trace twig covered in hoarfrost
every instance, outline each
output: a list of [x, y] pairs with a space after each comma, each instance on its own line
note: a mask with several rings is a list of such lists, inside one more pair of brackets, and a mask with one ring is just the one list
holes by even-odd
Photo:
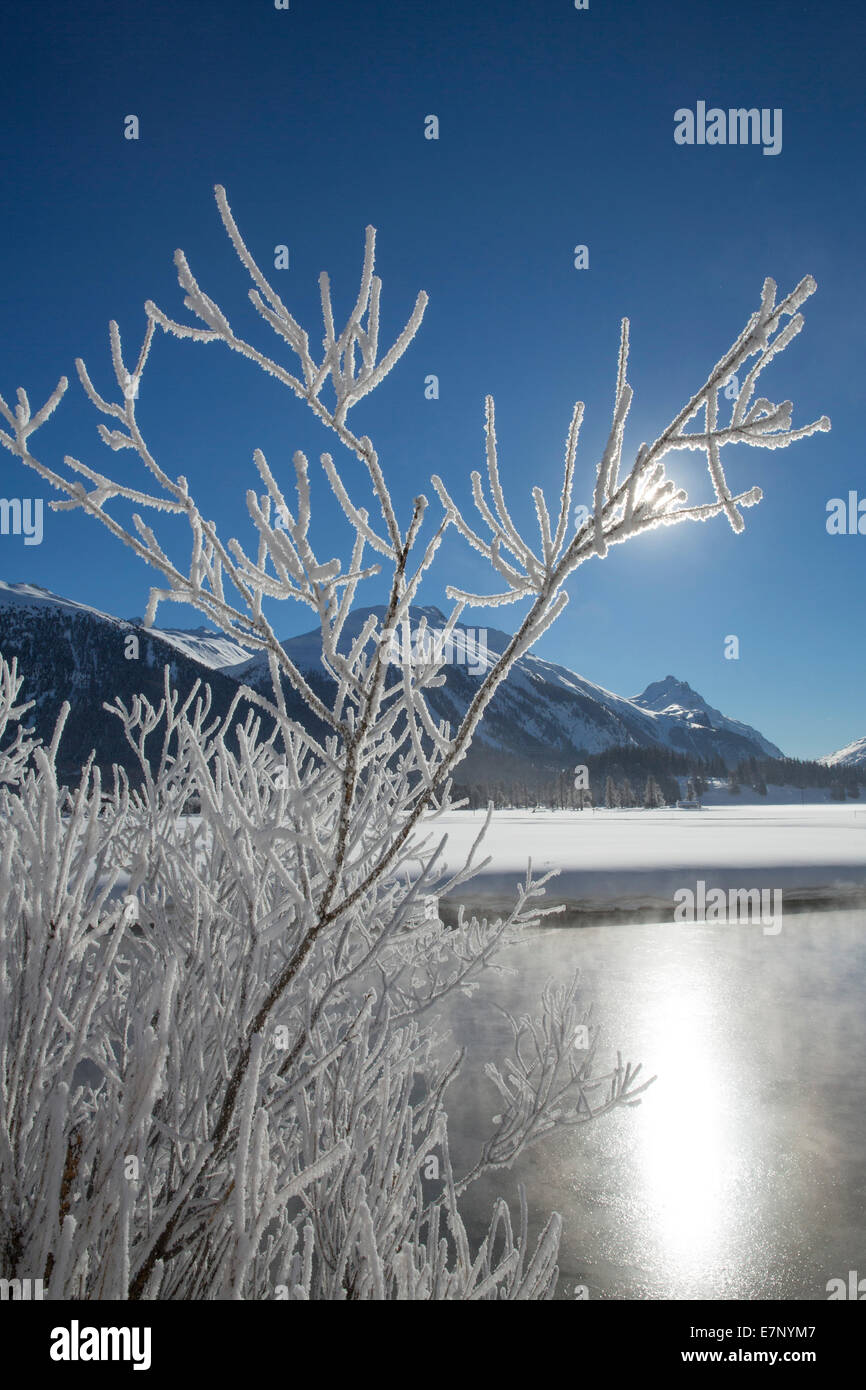
[[[486, 404], [486, 481], [471, 475], [477, 523], [471, 526], [438, 476], [432, 482], [444, 510], [422, 541], [429, 501], [419, 494], [401, 522], [371, 439], [350, 429], [350, 412], [396, 365], [420, 326], [427, 298], [420, 293], [403, 329], [383, 352], [374, 229], [367, 228], [359, 292], [339, 331], [328, 275], [319, 278], [323, 333], [320, 357], [245, 245], [221, 187], [215, 191], [221, 219], [251, 283], [250, 302], [279, 340], [279, 359], [239, 335], [178, 250], [175, 260], [185, 305], [201, 326], [181, 323], [147, 301], [145, 334], [133, 367], [127, 365], [117, 324], [108, 331], [117, 397], [102, 396], [81, 360], [76, 369], [108, 449], [134, 451], [148, 481], [133, 488], [70, 456], [63, 475], [31, 454], [31, 438], [67, 391], [65, 377], [35, 416], [23, 389], [13, 410], [0, 397], [1, 443], [65, 497], [53, 507], [91, 515], [162, 576], [148, 603], [148, 625], [165, 598], [187, 603], [269, 665], [271, 692], [242, 690], [225, 718], [212, 716], [208, 692], [194, 689], [182, 703], [167, 681], [162, 702], [110, 706], [141, 769], [136, 780], [117, 768], [109, 792], [91, 763], [72, 793], [59, 786], [55, 762], [60, 728], [47, 750], [20, 731], [0, 755], [0, 1187], [2, 1276], [44, 1275], [51, 1297], [517, 1299], [552, 1296], [561, 1221], [551, 1216], [531, 1254], [525, 1196], [518, 1231], [500, 1200], [481, 1244], [472, 1251], [458, 1203], [469, 1182], [506, 1166], [542, 1135], [636, 1102], [647, 1084], [629, 1064], [595, 1072], [596, 1045], [577, 1057], [578, 983], [545, 991], [539, 1016], [512, 1020], [514, 1054], [487, 1070], [502, 1110], [474, 1166], [461, 1176], [452, 1171], [444, 1100], [461, 1060], [443, 1061], [426, 1020], [454, 990], [471, 991], [502, 949], [552, 909], [540, 907], [547, 879], [527, 874], [510, 913], [493, 921], [460, 913], [454, 927], [419, 912], [425, 898], [456, 889], [476, 871], [480, 837], [459, 874], [442, 870], [443, 838], [420, 833], [450, 806], [450, 780], [498, 686], [567, 603], [566, 580], [587, 559], [654, 526], [725, 515], [736, 532], [760, 490], [731, 491], [721, 457], [727, 443], [777, 448], [830, 426], [825, 417], [794, 430], [791, 404], [753, 398], [758, 377], [800, 330], [810, 276], [778, 304], [772, 280], [743, 331], [665, 430], [624, 468], [629, 328], [623, 320], [611, 431], [596, 473], [591, 514], [576, 530], [570, 523], [582, 402], [572, 413], [557, 507], [532, 488], [539, 538], [531, 542], [516, 527], [501, 485], [493, 399]], [[369, 505], [351, 495], [330, 452], [320, 455], [323, 471], [353, 536], [348, 562], [315, 548], [308, 459], [293, 453], [290, 498], [282, 474], [256, 449], [257, 488], [246, 493], [254, 544], [222, 539], [181, 476], [171, 478], [150, 450], [138, 419], [139, 390], [158, 328], [183, 340], [222, 344], [286, 385], [367, 469]], [[487, 560], [499, 589], [485, 596], [450, 587], [449, 638], [466, 605], [529, 601], [517, 632], [484, 674], [457, 728], [433, 717], [425, 695], [442, 681], [445, 641], [395, 675], [386, 655], [451, 527]], [[320, 623], [325, 687], [297, 667], [278, 639], [264, 605], [284, 599], [307, 605]], [[669, 453], [685, 448], [704, 452], [714, 499], [693, 505], [664, 469]], [[360, 584], [386, 565], [391, 580], [383, 620], [347, 627]], [[150, 511], [186, 517], [192, 542], [188, 565], [171, 558], [144, 517]], [[17, 669], [0, 663], [0, 734], [24, 715]], [[317, 721], [315, 733], [290, 715], [289, 686]], [[721, 419], [726, 386], [742, 377], [727, 422]], [[111, 513], [115, 500], [134, 505], [131, 529]]]

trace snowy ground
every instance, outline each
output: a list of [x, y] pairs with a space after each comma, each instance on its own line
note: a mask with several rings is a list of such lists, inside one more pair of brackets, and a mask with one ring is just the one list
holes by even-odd
[[[743, 785], [736, 797], [730, 794], [728, 779], [710, 779], [700, 797], [704, 807], [722, 807], [734, 810], [753, 806], [764, 807], [781, 805], [803, 807], [804, 803], [812, 805], [832, 804], [828, 789], [809, 789], [804, 791], [789, 785], [768, 784], [766, 796], [762, 796], [751, 786]], [[684, 797], [686, 793], [687, 778], [677, 778]], [[861, 805], [866, 810], [866, 798]], [[856, 801], [851, 804], [856, 808]]]
[[[478, 858], [492, 859], [479, 875], [459, 890], [458, 899], [473, 904], [503, 904], [513, 897], [515, 882], [524, 877], [529, 856], [537, 873], [556, 868], [560, 873], [548, 889], [549, 901], [565, 902], [576, 913], [602, 911], [607, 907], [643, 911], [670, 908], [674, 891], [703, 880], [708, 887], [782, 889], [787, 906], [866, 901], [866, 805], [848, 804], [711, 806], [699, 811], [599, 810], [578, 812], [496, 811]], [[448, 832], [444, 858], [450, 870], [458, 869], [483, 823], [484, 812], [455, 812], [427, 824], [425, 829], [437, 838]]]

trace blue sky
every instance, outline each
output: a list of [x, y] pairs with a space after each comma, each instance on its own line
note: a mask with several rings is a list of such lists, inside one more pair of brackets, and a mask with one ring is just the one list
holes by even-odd
[[[742, 449], [727, 465], [731, 485], [765, 490], [739, 538], [722, 521], [659, 530], [588, 563], [569, 581], [570, 605], [537, 651], [624, 695], [671, 672], [796, 756], [817, 756], [866, 733], [862, 623], [866, 536], [828, 536], [827, 500], [866, 490], [862, 440], [863, 314], [862, 55], [866, 21], [856, 5], [729, 4], [592, 2], [585, 12], [564, 1], [409, 4], [388, 0], [292, 0], [288, 12], [262, 1], [33, 5], [11, 0], [4, 9], [4, 288], [0, 324], [0, 391], [8, 401], [22, 384], [39, 403], [80, 354], [98, 385], [111, 386], [107, 320], [116, 317], [131, 357], [143, 332], [145, 299], [183, 318], [171, 255], [181, 245], [203, 286], [263, 348], [270, 336], [245, 301], [247, 281], [222, 232], [211, 189], [222, 181], [249, 247], [269, 267], [277, 243], [290, 246], [290, 269], [273, 273], [283, 298], [318, 341], [318, 271], [329, 269], [339, 315], [355, 297], [365, 224], [377, 226], [385, 334], [401, 325], [422, 287], [431, 301], [418, 339], [379, 391], [355, 410], [352, 427], [373, 437], [402, 516], [434, 470], [466, 501], [469, 470], [483, 465], [483, 395], [495, 395], [503, 481], [515, 515], [530, 521], [532, 483], [557, 495], [564, 439], [575, 398], [587, 402], [576, 499], [589, 495], [611, 416], [620, 317], [631, 317], [631, 380], [635, 393], [626, 453], [661, 432], [742, 328], [770, 274], [785, 294], [807, 272], [818, 280], [801, 337], [761, 378], [766, 395], [795, 401], [795, 424], [830, 414], [834, 430], [777, 452]], [[157, 338], [138, 411], [150, 443], [169, 473], [184, 472], [225, 535], [251, 536], [244, 499], [256, 445], [280, 473], [300, 447], [315, 461], [333, 441], [293, 396], [218, 345], [203, 347]], [[48, 513], [41, 547], [0, 535], [0, 578], [35, 582], [123, 617], [144, 612], [151, 573], [84, 515]], [[783, 109], [783, 150], [675, 145], [674, 111], [697, 104]], [[63, 406], [36, 438], [38, 456], [55, 465], [67, 452], [108, 471], [133, 469], [131, 453], [109, 454], [96, 437], [97, 418], [74, 378]], [[447, 545], [422, 600], [443, 603], [444, 582], [487, 587], [482, 562], [456, 539]], [[320, 552], [346, 554], [346, 530], [319, 482], [314, 491]], [[0, 496], [48, 496], [48, 489], [4, 452]], [[707, 485], [692, 455], [676, 456], [668, 468], [701, 501]], [[308, 609], [290, 609], [276, 619], [283, 636], [311, 627]], [[187, 609], [162, 607], [164, 626], [199, 622]], [[169, 522], [165, 544], [180, 556], [186, 537]], [[124, 116], [140, 117], [139, 141], [123, 139]], [[349, 459], [344, 477], [359, 497], [365, 482]], [[424, 140], [424, 117], [439, 116], [440, 140]], [[440, 400], [424, 400], [427, 374], [439, 375]], [[573, 268], [574, 245], [589, 246], [589, 269]], [[724, 659], [726, 635], [740, 637], [740, 660]], [[489, 611], [490, 626], [504, 626], [519, 609]], [[383, 589], [371, 581], [364, 601], [380, 602]]]

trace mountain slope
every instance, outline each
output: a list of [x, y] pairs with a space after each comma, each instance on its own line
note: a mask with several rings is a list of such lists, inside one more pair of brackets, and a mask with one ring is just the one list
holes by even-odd
[[[143, 694], [157, 707], [163, 697], [165, 665], [169, 666], [172, 683], [184, 698], [197, 679], [211, 686], [214, 713], [224, 713], [237, 693], [237, 683], [220, 672], [207, 669], [161, 638], [159, 633], [113, 617], [87, 605], [61, 598], [38, 586], [0, 582], [0, 650], [7, 659], [18, 658], [19, 673], [25, 678], [21, 698], [36, 702], [24, 719], [44, 741], [50, 739], [61, 704], [67, 699], [71, 707], [61, 745], [58, 766], [62, 777], [76, 781], [81, 766], [94, 748], [99, 766], [107, 770], [115, 761], [133, 772], [138, 768], [119, 720], [108, 715], [102, 706], [119, 696], [128, 706], [133, 696]], [[138, 656], [128, 660], [126, 650], [135, 650], [128, 637], [138, 638]]]
[[669, 716], [679, 728], [695, 733], [698, 737], [702, 737], [702, 731], [708, 728], [721, 734], [744, 739], [755, 745], [768, 757], [783, 757], [781, 750], [752, 727], [727, 717], [710, 705], [685, 682], [669, 675], [664, 680], [652, 683], [640, 695], [633, 697], [633, 702], [642, 708]]
[[[37, 700], [31, 716], [41, 737], [49, 738], [59, 706], [67, 698], [73, 706], [62, 747], [64, 775], [73, 775], [94, 746], [99, 764], [133, 766], [119, 723], [104, 714], [103, 703], [143, 693], [156, 705], [163, 696], [163, 666], [169, 665], [172, 681], [185, 696], [197, 678], [211, 686], [215, 713], [226, 711], [241, 681], [267, 692], [270, 680], [264, 657], [249, 657], [238, 644], [210, 629], [144, 629], [138, 620], [121, 620], [33, 585], [0, 582], [0, 648], [7, 657], [17, 656], [25, 679], [25, 698]], [[629, 700], [583, 678], [566, 667], [530, 654], [521, 658], [494, 697], [478, 731], [472, 753], [478, 756], [508, 755], [552, 765], [619, 746], [667, 749], [705, 759], [721, 757], [728, 765], [751, 755], [779, 756], [779, 750], [755, 730], [713, 708], [687, 684], [672, 677], [650, 684], [642, 694]], [[454, 662], [444, 667], [445, 683], [427, 693], [432, 713], [456, 726], [477, 690], [480, 675], [496, 661], [511, 639], [510, 634], [489, 628], [485, 635], [458, 624], [454, 636]], [[332, 684], [321, 666], [321, 637], [317, 630], [288, 639], [283, 647], [325, 698]], [[359, 609], [348, 618], [342, 640], [347, 647], [357, 636], [371, 612], [382, 621], [384, 607]], [[446, 621], [439, 609], [417, 607], [410, 613], [413, 630], [424, 617], [431, 629], [442, 630]], [[315, 733], [321, 733], [294, 692], [286, 692], [291, 714]], [[129, 636], [138, 639], [138, 658], [126, 659]]]
[[[249, 651], [233, 639], [216, 630], [201, 626], [194, 629], [153, 629], [160, 639], [209, 670], [222, 670], [243, 663], [249, 659]], [[134, 619], [135, 624], [141, 625], [142, 619]]]
[[[665, 748], [702, 758], [722, 757], [730, 766], [747, 756], [782, 756], [778, 748], [749, 726], [722, 715], [686, 685], [669, 677], [650, 686], [633, 701], [591, 683], [567, 668], [530, 654], [519, 659], [504, 685], [496, 692], [476, 735], [476, 746], [549, 762], [575, 758], [581, 753], [596, 753], [618, 745]], [[445, 684], [428, 692], [428, 703], [435, 714], [456, 724], [477, 690], [478, 674], [471, 674], [473, 666], [489, 669], [508, 644], [512, 635], [486, 628], [486, 654], [481, 647], [479, 631], [457, 624], [454, 646], [461, 660], [444, 668]], [[298, 667], [305, 672], [321, 672], [321, 640], [317, 630], [287, 640], [282, 645]], [[255, 687], [267, 689], [267, 663], [259, 656], [230, 669], [230, 673]], [[371, 612], [381, 621], [386, 610], [380, 606], [356, 610], [347, 621], [340, 648], [351, 645]], [[442, 630], [447, 620], [436, 607], [420, 607], [410, 610], [413, 627], [424, 617], [431, 628]]]
[[841, 766], [853, 768], [866, 768], [866, 736], [819, 760], [827, 766]]

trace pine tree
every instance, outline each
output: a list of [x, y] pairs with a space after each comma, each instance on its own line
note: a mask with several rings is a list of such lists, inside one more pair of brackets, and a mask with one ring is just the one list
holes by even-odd
[[653, 809], [665, 806], [665, 798], [655, 778], [650, 774], [647, 779], [644, 795], [644, 808]]
[[605, 804], [606, 808], [611, 809], [619, 807], [620, 803], [620, 799], [618, 790], [612, 776], [608, 774], [605, 784]]

